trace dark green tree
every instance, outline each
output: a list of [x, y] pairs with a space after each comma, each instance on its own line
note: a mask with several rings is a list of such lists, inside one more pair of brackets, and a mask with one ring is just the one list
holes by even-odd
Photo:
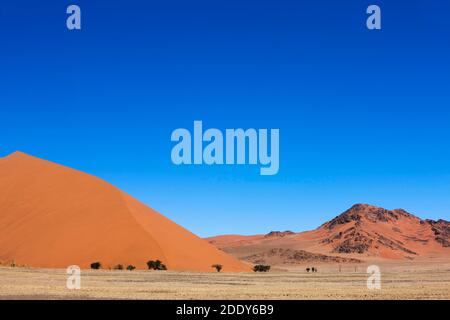
[[253, 269], [254, 272], [269, 272], [271, 267], [272, 266], [266, 265], [255, 265]]
[[101, 263], [99, 262], [93, 262], [95, 263], [91, 263], [91, 269], [92, 269], [96, 270], [101, 269]]
[[215, 268], [217, 272], [221, 272], [222, 268], [223, 270], [223, 265], [219, 264], [216, 264], [212, 265], [212, 268]]
[[159, 260], [149, 260], [147, 263], [148, 269], [151, 270], [167, 270], [167, 267]]

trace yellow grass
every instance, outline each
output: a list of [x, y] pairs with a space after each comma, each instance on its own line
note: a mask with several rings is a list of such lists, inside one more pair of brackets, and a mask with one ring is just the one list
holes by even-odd
[[358, 266], [356, 272], [353, 266], [342, 267], [340, 274], [337, 266], [320, 267], [318, 273], [312, 274], [299, 269], [288, 272], [272, 272], [267, 274], [245, 273], [240, 274], [222, 273], [206, 273], [139, 271], [82, 271], [81, 290], [70, 290], [66, 288], [67, 275], [64, 270], [37, 269], [0, 267], [0, 299], [146, 299], [450, 299], [450, 266], [446, 265], [437, 267], [424, 266], [418, 267], [389, 265], [391, 266], [382, 268], [382, 289], [378, 291], [369, 291], [366, 286], [367, 276], [364, 266]]

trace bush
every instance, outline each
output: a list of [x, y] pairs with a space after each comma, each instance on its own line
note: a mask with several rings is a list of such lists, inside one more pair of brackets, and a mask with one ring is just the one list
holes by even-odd
[[267, 265], [255, 265], [253, 269], [254, 272], [268, 272], [270, 270], [271, 266]]
[[216, 264], [212, 265], [212, 268], [215, 268], [217, 272], [221, 272], [222, 268], [223, 270], [223, 265], [219, 264]]
[[156, 261], [151, 260], [147, 262], [148, 269], [151, 270], [167, 270], [167, 268], [160, 260], [156, 260]]
[[123, 270], [124, 268], [125, 267], [121, 264], [119, 264], [115, 266], [114, 269], [117, 270]]
[[128, 265], [127, 268], [127, 270], [132, 271], [136, 269], [136, 267], [132, 265]]
[[91, 269], [92, 269], [96, 270], [101, 269], [101, 263], [99, 262], [93, 262], [95, 263], [91, 263]]
[[309, 273], [310, 272], [310, 268], [308, 267], [307, 269], [306, 267], [306, 271]]

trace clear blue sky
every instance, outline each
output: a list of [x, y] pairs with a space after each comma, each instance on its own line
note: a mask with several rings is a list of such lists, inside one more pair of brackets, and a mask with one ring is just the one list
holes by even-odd
[[[229, 233], [249, 234], [288, 229], [298, 231], [314, 228], [356, 203], [363, 202], [391, 208], [401, 207], [424, 218], [450, 218], [450, 4], [447, 0], [377, 1], [288, 1], [284, 0], [164, 1], [85, 1], [16, 1], [8, 0], [0, 4], [0, 157], [18, 150], [88, 172], [107, 180], [201, 236]], [[258, 167], [176, 166], [171, 163], [171, 131], [180, 127], [191, 128], [194, 120], [203, 120], [204, 127], [229, 128], [280, 128], [280, 173], [275, 176], [260, 176]], [[365, 28], [366, 9], [369, 4], [379, 4], [382, 10], [382, 31], [370, 31]], [[77, 3], [82, 8], [82, 31], [66, 30], [66, 6]]]

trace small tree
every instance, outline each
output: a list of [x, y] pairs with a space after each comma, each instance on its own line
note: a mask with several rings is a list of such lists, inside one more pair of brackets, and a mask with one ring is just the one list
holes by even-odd
[[308, 267], [307, 269], [306, 267], [306, 271], [309, 273], [310, 272], [310, 268]]
[[123, 270], [124, 268], [125, 267], [121, 264], [119, 264], [115, 266], [114, 269], [117, 270]]
[[91, 263], [91, 269], [97, 270], [101, 268], [101, 263], [99, 262], [93, 262], [95, 263]]
[[254, 272], [268, 272], [270, 270], [271, 266], [267, 265], [255, 265], [253, 269]]
[[212, 265], [212, 268], [215, 268], [217, 272], [218, 272], [220, 273], [223, 268], [223, 265], [219, 264], [216, 264]]
[[151, 270], [167, 270], [167, 268], [160, 260], [152, 261], [154, 260], [149, 260], [147, 263], [148, 269]]
[[128, 265], [127, 268], [128, 271], [132, 271], [136, 269], [136, 267], [132, 265]]

